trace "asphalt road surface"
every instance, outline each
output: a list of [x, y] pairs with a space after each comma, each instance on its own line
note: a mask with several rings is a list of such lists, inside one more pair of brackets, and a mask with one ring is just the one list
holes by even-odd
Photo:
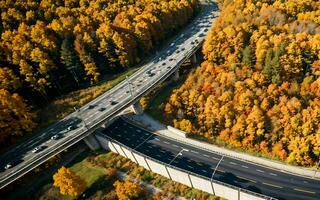
[[[218, 14], [217, 7], [214, 2], [204, 1], [200, 1], [200, 13], [175, 37], [171, 41], [167, 46], [158, 51], [156, 55], [152, 58], [135, 73], [127, 79], [100, 96], [45, 130], [7, 152], [0, 156], [0, 189], [4, 187], [24, 174], [33, 169], [53, 156], [81, 140], [117, 114], [133, 103], [147, 92], [173, 74], [183, 62], [186, 59], [199, 48], [212, 23]], [[56, 134], [60, 134], [61, 138], [53, 141], [49, 138]], [[39, 146], [45, 147], [40, 151], [34, 154], [32, 150]], [[9, 163], [13, 164], [11, 168], [5, 170], [5, 166]], [[75, 128], [71, 130], [67, 130], [71, 126]]]
[[[214, 170], [217, 167], [216, 171], [213, 178], [220, 181], [242, 188], [279, 199], [296, 200], [320, 200], [320, 181], [293, 175], [257, 165], [227, 157], [223, 157], [218, 154], [193, 147], [186, 144], [180, 143], [152, 133], [127, 122], [122, 119], [118, 119], [106, 129], [102, 132], [117, 141], [144, 154], [162, 162], [169, 163], [174, 166], [206, 177], [211, 178]], [[219, 166], [216, 165], [221, 160]]]

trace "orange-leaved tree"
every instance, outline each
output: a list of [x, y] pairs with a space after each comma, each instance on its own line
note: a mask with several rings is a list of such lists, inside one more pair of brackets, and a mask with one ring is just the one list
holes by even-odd
[[86, 184], [84, 180], [80, 178], [80, 177], [70, 170], [66, 168], [64, 166], [60, 168], [57, 173], [55, 173], [53, 177], [54, 181], [54, 185], [55, 187], [59, 187], [60, 191], [61, 194], [66, 195], [72, 196], [74, 197], [78, 196], [85, 191], [86, 187]]

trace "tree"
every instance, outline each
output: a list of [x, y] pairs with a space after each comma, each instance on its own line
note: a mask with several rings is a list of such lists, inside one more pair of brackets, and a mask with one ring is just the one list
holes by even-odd
[[36, 115], [31, 111], [31, 109], [20, 96], [16, 93], [12, 94], [8, 91], [4, 89], [0, 89], [0, 142], [4, 142], [8, 138], [14, 138], [11, 136], [23, 135], [23, 133], [32, 131], [36, 125], [33, 121]]
[[143, 188], [137, 183], [135, 183], [130, 180], [126, 180], [125, 182], [116, 181], [114, 184], [114, 185], [116, 189], [117, 196], [119, 200], [125, 200], [140, 199], [144, 197], [143, 195], [145, 195]]
[[68, 169], [63, 166], [63, 167], [60, 168], [57, 173], [54, 174], [53, 178], [54, 182], [54, 186], [59, 188], [60, 189], [60, 193], [64, 195], [69, 195], [75, 197], [79, 196], [80, 194], [84, 192], [86, 188], [86, 184], [84, 180], [83, 180], [77, 175], [75, 173]]
[[253, 58], [252, 51], [250, 47], [251, 46], [246, 46], [246, 47], [242, 52], [242, 63], [246, 64], [247, 66], [252, 67], [253, 63]]
[[63, 41], [61, 45], [61, 49], [60, 52], [61, 56], [60, 56], [62, 64], [63, 63], [73, 76], [74, 79], [79, 86], [80, 80], [80, 78], [78, 74], [82, 71], [81, 64], [80, 66], [79, 60], [74, 49], [74, 47], [72, 43], [71, 38], [66, 37]]

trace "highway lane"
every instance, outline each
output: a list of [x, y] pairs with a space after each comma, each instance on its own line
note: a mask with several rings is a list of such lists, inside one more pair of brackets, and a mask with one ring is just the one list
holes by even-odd
[[[215, 168], [217, 168], [213, 178], [226, 183], [252, 191], [280, 199], [309, 200], [320, 200], [320, 181], [289, 174], [261, 166], [227, 157], [223, 157], [219, 154], [207, 151], [185, 144], [180, 143], [161, 136], [156, 135], [152, 133], [127, 122], [122, 119], [118, 119], [106, 129], [102, 132], [115, 140], [127, 146], [153, 158], [166, 163], [170, 163], [175, 166], [210, 178]], [[182, 149], [186, 149], [190, 151], [183, 151], [181, 156], [177, 156]], [[217, 165], [221, 159], [218, 168]]]
[[[178, 66], [186, 59], [188, 55], [200, 47], [206, 33], [218, 12], [216, 12], [217, 8], [214, 3], [202, 1], [200, 5], [201, 9], [201, 13], [186, 27], [182, 30], [181, 34], [173, 39], [171, 44], [159, 51], [157, 55], [142, 67], [125, 81], [124, 81], [81, 108], [77, 111], [69, 115], [59, 122], [51, 126], [39, 134], [22, 144], [14, 148], [8, 152], [0, 156], [0, 189], [30, 170], [64, 149], [80, 140], [96, 128], [98, 128], [105, 122], [121, 111], [154, 87], [175, 71]], [[48, 147], [36, 154], [32, 153], [32, 149], [40, 145]], [[10, 169], [4, 170], [4, 166], [8, 163], [13, 161], [19, 161]], [[63, 134], [62, 138], [58, 140], [50, 140], [50, 137], [58, 133]], [[133, 88], [133, 97], [129, 94], [128, 80]], [[67, 128], [71, 125], [75, 126], [76, 130], [67, 131]], [[148, 70], [155, 74], [151, 76], [147, 75]]]

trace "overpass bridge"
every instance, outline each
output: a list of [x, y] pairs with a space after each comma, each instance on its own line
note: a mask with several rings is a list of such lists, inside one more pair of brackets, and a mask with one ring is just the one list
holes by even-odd
[[[91, 134], [97, 129], [109, 122], [118, 114], [130, 106], [135, 112], [139, 113], [139, 107], [138, 103], [139, 99], [165, 80], [171, 77], [178, 78], [178, 70], [180, 65], [190, 58], [195, 59], [194, 53], [199, 49], [212, 23], [219, 14], [217, 6], [213, 1], [201, 1], [199, 7], [200, 13], [182, 30], [181, 34], [174, 38], [168, 46], [160, 51], [147, 63], [131, 76], [100, 96], [58, 122], [49, 127], [45, 130], [22, 144], [17, 146], [4, 154], [0, 156], [0, 189], [6, 186], [46, 161], [53, 156], [59, 153], [80, 141], [83, 140], [88, 144], [90, 148], [97, 148], [98, 143]], [[45, 148], [37, 153], [32, 152], [33, 148], [42, 146]], [[61, 139], [53, 140], [51, 137], [58, 134], [63, 135]], [[3, 169], [8, 163], [12, 165], [9, 169]]]

